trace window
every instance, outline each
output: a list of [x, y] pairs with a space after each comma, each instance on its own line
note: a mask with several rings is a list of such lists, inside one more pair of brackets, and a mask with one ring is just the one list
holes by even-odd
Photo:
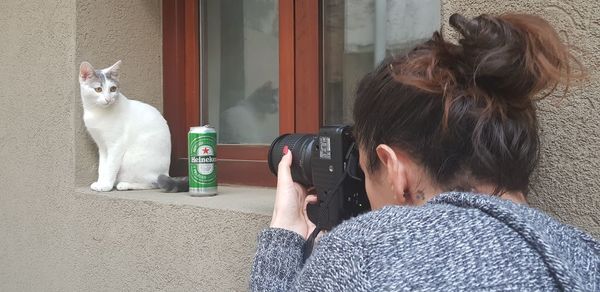
[[200, 27], [204, 28], [201, 32], [201, 62], [203, 86], [201, 97], [207, 104], [208, 111], [203, 112], [203, 123], [207, 122], [219, 130], [219, 144], [242, 144], [269, 145], [279, 134], [279, 70], [278, 6], [276, 0], [201, 0], [201, 10]]
[[171, 173], [176, 176], [187, 174], [186, 137], [189, 127], [207, 123], [214, 125], [219, 132], [218, 159], [218, 175], [220, 183], [275, 186], [275, 177], [269, 172], [266, 160], [269, 144], [279, 133], [315, 133], [322, 124], [351, 123], [351, 108], [356, 81], [387, 55], [402, 53], [416, 43], [430, 36], [433, 31], [439, 28], [440, 8], [439, 0], [326, 0], [163, 0], [163, 24], [164, 112], [171, 129], [173, 150]]
[[323, 64], [323, 120], [325, 124], [352, 123], [351, 113], [354, 100], [354, 91], [359, 79], [380, 63], [385, 57], [402, 54], [406, 52], [417, 44], [431, 37], [432, 33], [440, 28], [440, 0], [329, 0], [321, 1], [322, 17], [322, 32], [323, 40], [322, 44]]

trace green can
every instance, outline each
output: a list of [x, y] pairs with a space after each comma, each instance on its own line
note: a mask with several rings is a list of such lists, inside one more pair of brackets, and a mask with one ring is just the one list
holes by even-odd
[[189, 192], [191, 196], [213, 196], [217, 194], [217, 167], [216, 162], [217, 152], [217, 133], [215, 129], [208, 125], [198, 127], [191, 127], [188, 136], [188, 163], [189, 167], [188, 171], [189, 179]]

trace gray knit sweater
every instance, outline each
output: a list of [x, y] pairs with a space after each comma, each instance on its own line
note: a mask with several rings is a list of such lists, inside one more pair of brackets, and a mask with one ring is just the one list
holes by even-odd
[[250, 286], [253, 291], [467, 291], [475, 290], [494, 291], [600, 291], [600, 244], [590, 236], [572, 227], [560, 223], [535, 209], [489, 196], [466, 193], [447, 193], [438, 196], [426, 205], [419, 207], [390, 206], [377, 211], [370, 212], [342, 223], [321, 239], [307, 263], [302, 265], [302, 247], [304, 240], [296, 233], [281, 229], [266, 229], [259, 235], [258, 248], [253, 267]]

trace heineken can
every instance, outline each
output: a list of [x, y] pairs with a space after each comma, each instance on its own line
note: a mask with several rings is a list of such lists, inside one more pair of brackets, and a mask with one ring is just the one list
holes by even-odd
[[188, 161], [189, 167], [188, 171], [189, 179], [189, 192], [191, 196], [211, 196], [217, 194], [217, 175], [216, 158], [217, 134], [215, 129], [208, 125], [198, 127], [191, 127], [188, 136]]

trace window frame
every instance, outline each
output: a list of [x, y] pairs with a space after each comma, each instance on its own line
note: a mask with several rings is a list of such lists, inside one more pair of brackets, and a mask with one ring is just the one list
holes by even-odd
[[[207, 103], [201, 100], [202, 84], [202, 75], [200, 32], [200, 0], [163, 0], [163, 87], [164, 115], [171, 129], [172, 152], [170, 173], [174, 176], [187, 176], [187, 132], [190, 127], [199, 125], [204, 120], [202, 106]], [[320, 21], [319, 0], [279, 0], [279, 133], [317, 133], [322, 122], [321, 70]], [[218, 183], [260, 186], [275, 186], [276, 182], [267, 165], [268, 145], [223, 145], [219, 144], [217, 148]]]

